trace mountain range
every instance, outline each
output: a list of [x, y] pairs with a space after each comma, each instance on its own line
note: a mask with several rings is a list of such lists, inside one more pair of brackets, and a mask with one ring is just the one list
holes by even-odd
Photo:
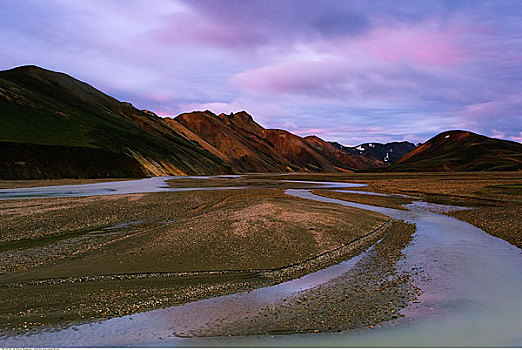
[[398, 160], [411, 151], [416, 148], [416, 145], [410, 142], [404, 141], [400, 142], [393, 142], [384, 144], [380, 143], [364, 143], [354, 147], [344, 146], [336, 142], [330, 142], [336, 147], [346, 152], [358, 155], [361, 155], [370, 159], [382, 161], [385, 164], [390, 164]]
[[442, 133], [418, 147], [408, 142], [397, 142], [385, 144], [367, 143], [354, 147], [346, 147], [334, 142], [327, 142], [316, 136], [301, 137], [284, 130], [262, 128], [246, 111], [217, 115], [210, 111], [196, 111], [182, 114], [174, 118], [162, 118], [150, 111], [137, 109], [129, 103], [116, 100], [91, 86], [68, 75], [33, 66], [24, 66], [0, 72], [0, 179], [134, 177], [165, 175], [182, 175], [260, 172], [347, 172], [372, 169], [383, 169], [392, 171], [477, 170], [522, 170], [521, 144], [487, 137], [463, 131], [453, 131]]
[[210, 152], [221, 158], [237, 172], [273, 172], [306, 171], [331, 172], [348, 171], [381, 166], [380, 162], [374, 161], [362, 156], [349, 154], [338, 150], [329, 143], [315, 136], [311, 136], [303, 138], [286, 131], [277, 129], [265, 129], [253, 120], [252, 116], [243, 111], [236, 113], [216, 115], [210, 111], [198, 111], [182, 114], [173, 119], [166, 118], [166, 121], [175, 129], [181, 131], [179, 123], [199, 138], [191, 138]]

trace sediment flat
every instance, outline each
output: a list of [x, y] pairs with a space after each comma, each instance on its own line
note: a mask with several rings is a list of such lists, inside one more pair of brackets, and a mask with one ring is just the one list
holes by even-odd
[[[185, 303], [189, 301], [256, 288], [295, 278], [358, 254], [386, 234], [389, 218], [372, 212], [289, 197], [280, 189], [250, 189], [244, 190], [157, 193], [90, 197], [7, 200], [0, 203], [3, 236], [0, 245], [0, 288], [3, 300], [0, 315], [0, 325], [5, 332], [64, 325], [95, 320]], [[373, 232], [373, 236], [355, 244], [361, 238]]]
[[[402, 194], [437, 203], [459, 205], [473, 209], [446, 213], [468, 222], [521, 248], [521, 198], [519, 173], [443, 173], [395, 174], [330, 174], [252, 175], [240, 178], [194, 179], [177, 179], [169, 181], [172, 187], [220, 187], [253, 186], [249, 189], [184, 192], [172, 192], [69, 198], [49, 198], [0, 201], [0, 293], [5, 301], [0, 307], [0, 329], [3, 336], [28, 330], [60, 327], [186, 303], [192, 301], [271, 285], [296, 278], [357, 255], [372, 245], [377, 244], [359, 266], [363, 266], [320, 287], [268, 310], [245, 323], [210, 324], [192, 336], [212, 336], [224, 331], [238, 335], [325, 332], [361, 327], [368, 327], [400, 317], [400, 308], [412, 301], [418, 291], [411, 288], [412, 271], [400, 274], [393, 270], [414, 230], [412, 226], [369, 211], [290, 197], [283, 193], [290, 186], [277, 180], [330, 181], [367, 184], [361, 191]], [[314, 193], [350, 201], [399, 209], [413, 199], [344, 193], [318, 188]], [[26, 187], [28, 183], [24, 181], [18, 185], [12, 182], [1, 182], [4, 188]], [[52, 184], [72, 184], [76, 181], [63, 180]], [[40, 186], [46, 182], [37, 181], [29, 185]], [[99, 182], [106, 179], [86, 181]]]
[[400, 311], [420, 293], [420, 289], [413, 287], [413, 283], [422, 268], [415, 267], [408, 271], [397, 271], [397, 263], [403, 256], [402, 251], [411, 241], [416, 226], [395, 220], [383, 237], [350, 271], [315, 288], [308, 289], [294, 296], [264, 308], [257, 314], [251, 317], [240, 317], [230, 320], [220, 320], [183, 336], [205, 337], [229, 335], [237, 336], [244, 335], [268, 335], [303, 333], [337, 332], [359, 328], [372, 328], [376, 325], [395, 320], [404, 316]]
[[411, 199], [393, 196], [379, 196], [368, 194], [355, 193], [343, 192], [338, 192], [334, 190], [313, 190], [312, 193], [317, 195], [329, 197], [351, 202], [383, 207], [391, 208], [401, 210], [406, 210], [403, 204], [411, 204], [413, 199]]
[[[346, 174], [300, 174], [280, 176], [274, 178], [289, 180], [334, 181], [368, 184], [356, 190], [390, 194], [398, 194], [411, 196], [415, 200], [423, 200], [429, 202], [466, 207], [470, 209], [449, 212], [448, 215], [475, 225], [491, 235], [502, 239], [522, 249], [522, 176], [520, 172], [428, 172], [424, 173], [368, 173]], [[316, 190], [316, 193], [350, 201], [399, 209], [405, 199], [399, 198], [385, 198], [342, 193], [337, 193], [330, 191]]]

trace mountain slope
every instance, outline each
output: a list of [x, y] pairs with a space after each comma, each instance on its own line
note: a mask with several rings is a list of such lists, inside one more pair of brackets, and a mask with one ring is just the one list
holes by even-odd
[[274, 146], [289, 162], [294, 169], [303, 171], [334, 172], [339, 171], [331, 161], [326, 159], [325, 155], [318, 152], [309, 146], [307, 142], [302, 138], [287, 131], [276, 129], [267, 129], [262, 131], [262, 137], [270, 141]]
[[404, 156], [387, 169], [391, 171], [491, 171], [514, 170], [522, 170], [522, 144], [510, 141], [491, 138], [466, 131], [456, 130], [441, 133], [426, 142]]
[[[208, 151], [216, 156], [221, 159], [225, 159], [226, 155], [207, 142], [187, 128], [182, 124], [169, 117], [165, 117], [164, 119], [171, 128], [180, 135], [186, 139], [197, 144], [200, 147]], [[151, 111], [147, 113], [152, 113]]]
[[356, 169], [364, 169], [381, 167], [385, 164], [378, 160], [370, 158], [349, 152], [337, 147], [334, 143], [325, 141], [316, 136], [308, 136], [304, 138], [308, 145], [313, 148], [326, 155], [328, 158], [337, 160], [337, 161], [346, 166]]
[[[225, 156], [224, 161], [237, 171], [242, 172], [273, 172], [288, 171], [287, 162], [282, 156], [278, 154], [271, 144], [249, 130], [257, 128], [252, 119], [252, 125], [245, 126], [245, 121], [233, 114], [231, 116], [223, 115], [218, 116], [209, 111], [199, 112], [185, 113], [178, 116], [173, 120], [168, 123], [179, 123], [202, 139]], [[210, 152], [211, 148], [206, 147]]]
[[266, 129], [256, 123], [250, 115], [244, 111], [236, 113], [216, 115], [209, 111], [180, 114], [175, 120], [170, 120], [169, 124], [175, 127], [173, 123], [178, 122], [188, 129], [200, 139], [206, 141], [211, 147], [206, 146], [198, 141], [204, 148], [217, 155], [220, 153], [225, 154], [225, 162], [238, 172], [275, 172], [298, 171], [316, 171], [327, 172], [350, 171], [354, 169], [361, 169], [374, 162], [363, 157], [339, 154], [330, 148], [326, 142], [316, 137], [308, 138], [302, 138], [283, 130], [271, 129]]
[[409, 152], [416, 148], [415, 144], [405, 141], [400, 142], [392, 142], [384, 144], [380, 143], [364, 143], [354, 147], [343, 146], [335, 142], [331, 143], [336, 147], [342, 150], [353, 154], [365, 156], [370, 159], [377, 160], [389, 164], [393, 163]]
[[[153, 114], [138, 110], [128, 103], [121, 102], [80, 81], [62, 73], [53, 72], [34, 66], [25, 66], [0, 72], [0, 139], [2, 150], [0, 154], [1, 178], [95, 177], [120, 176], [140, 177], [150, 175], [195, 174], [211, 174], [227, 172], [227, 168], [219, 158], [178, 134], [161, 118]], [[55, 164], [50, 163], [49, 159], [55, 159]]]

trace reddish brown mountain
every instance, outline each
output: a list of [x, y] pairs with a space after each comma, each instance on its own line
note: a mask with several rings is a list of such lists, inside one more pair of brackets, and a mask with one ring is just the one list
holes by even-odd
[[[208, 151], [221, 158], [234, 169], [239, 172], [275, 172], [298, 171], [313, 171], [336, 172], [379, 166], [380, 162], [373, 161], [361, 156], [353, 155], [336, 149], [328, 143], [316, 137], [303, 138], [283, 130], [271, 129], [265, 129], [254, 121], [252, 117], [244, 111], [236, 113], [216, 115], [210, 111], [198, 112], [180, 114], [176, 119], [167, 119], [168, 123], [179, 133], [196, 142]], [[188, 132], [181, 131], [181, 127], [187, 130]]]
[[234, 169], [239, 172], [270, 172], [287, 171], [292, 169], [286, 168], [286, 160], [275, 152], [272, 145], [252, 132], [258, 126], [255, 122], [247, 123], [240, 116], [236, 117], [233, 115], [229, 117], [224, 115], [218, 116], [208, 110], [204, 112], [195, 112], [182, 114], [175, 119], [167, 119], [167, 121], [173, 128], [177, 128], [176, 123], [180, 124], [198, 137], [201, 141], [195, 140], [202, 147], [219, 156]]
[[333, 163], [329, 160], [325, 158], [324, 154], [319, 153], [308, 145], [304, 139], [287, 131], [276, 129], [264, 129], [261, 136], [273, 144], [278, 153], [284, 156], [293, 167], [299, 170], [312, 171], [322, 171], [333, 172], [338, 171]]
[[522, 144], [515, 142], [486, 137], [467, 131], [455, 130], [441, 133], [421, 145], [404, 156], [387, 169], [393, 171], [489, 171], [522, 170]]
[[338, 160], [342, 164], [347, 165], [355, 169], [365, 169], [372, 168], [381, 167], [385, 165], [385, 163], [379, 160], [375, 159], [371, 159], [365, 156], [361, 156], [353, 154], [344, 150], [340, 149], [330, 142], [325, 141], [316, 136], [308, 136], [304, 138], [309, 146], [326, 155], [330, 158]]

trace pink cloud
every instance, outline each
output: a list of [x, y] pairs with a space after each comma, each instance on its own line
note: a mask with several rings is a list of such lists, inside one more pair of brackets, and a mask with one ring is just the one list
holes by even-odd
[[[273, 101], [259, 101], [247, 99], [239, 99], [231, 102], [220, 102], [198, 103], [185, 103], [178, 106], [179, 107], [178, 114], [190, 111], [201, 110], [209, 110], [217, 114], [224, 113], [239, 112], [237, 111], [245, 110], [249, 113], [254, 116], [255, 120], [265, 127], [269, 128], [274, 126], [274, 118], [293, 116], [292, 112]], [[278, 123], [276, 118], [275, 123]]]
[[311, 128], [309, 129], [303, 129], [289, 130], [291, 133], [299, 135], [312, 135], [321, 134], [325, 134], [329, 131], [326, 129], [315, 128]]
[[518, 112], [522, 106], [522, 94], [509, 94], [496, 97], [499, 99], [493, 101], [489, 101], [476, 103], [465, 106], [463, 113], [466, 115], [476, 117], [498, 117], [506, 115], [516, 115], [520, 113]]
[[522, 131], [521, 133], [520, 131], [519, 136], [513, 136], [512, 135], [511, 140], [521, 143], [522, 143]]
[[487, 101], [489, 102], [484, 102], [472, 104], [465, 107], [465, 114], [475, 116], [488, 116], [500, 113], [506, 108], [502, 103], [494, 101]]
[[463, 62], [469, 55], [465, 48], [459, 41], [457, 29], [454, 31], [449, 28], [442, 30], [430, 24], [423, 23], [423, 26], [411, 27], [401, 27], [392, 29], [386, 28], [379, 28], [372, 32], [362, 45], [368, 53], [375, 56], [388, 63], [401, 62], [408, 62], [420, 65], [433, 66], [445, 66], [458, 64]]
[[160, 107], [155, 107], [153, 112], [157, 115], [164, 118], [167, 117], [174, 117], [174, 115], [172, 115], [171, 111], [167, 109], [164, 109]]
[[294, 92], [306, 92], [330, 84], [337, 83], [345, 79], [340, 74], [347, 69], [339, 60], [328, 60], [320, 62], [308, 62], [292, 61], [282, 62], [243, 72], [236, 75], [232, 78], [233, 82], [239, 85], [250, 89], [277, 93]]
[[465, 34], [463, 28], [440, 28], [429, 22], [423, 22], [414, 26], [402, 26], [377, 27], [363, 35], [352, 37], [344, 37], [323, 41], [312, 41], [296, 46], [291, 54], [280, 58], [273, 63], [236, 74], [231, 80], [238, 85], [257, 92], [303, 94], [309, 95], [353, 98], [385, 98], [391, 95], [409, 95], [410, 91], [419, 90], [418, 85], [425, 78], [431, 76], [437, 80], [452, 68], [463, 64], [473, 57], [472, 50], [461, 42], [460, 36]]

